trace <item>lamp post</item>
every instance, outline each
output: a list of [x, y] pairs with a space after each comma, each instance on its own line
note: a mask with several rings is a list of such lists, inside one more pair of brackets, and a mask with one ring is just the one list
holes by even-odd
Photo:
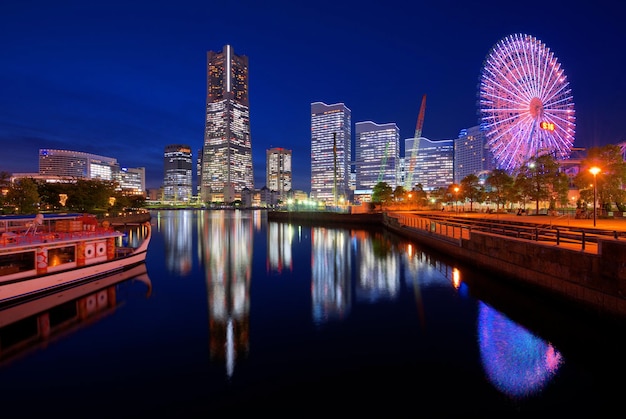
[[596, 210], [597, 182], [596, 183], [597, 175], [601, 169], [597, 167], [593, 166], [588, 170], [593, 174], [594, 178], [593, 189], [593, 222], [594, 228], [596, 225]]
[[458, 213], [458, 195], [459, 187], [454, 187], [455, 195], [455, 213]]

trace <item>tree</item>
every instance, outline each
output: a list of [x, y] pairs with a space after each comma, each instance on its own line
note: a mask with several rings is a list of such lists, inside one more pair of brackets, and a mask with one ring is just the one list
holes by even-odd
[[527, 197], [532, 201], [536, 201], [536, 213], [539, 214], [539, 205], [540, 201], [550, 201], [551, 205], [558, 200], [560, 200], [563, 195], [567, 196], [567, 190], [568, 180], [567, 175], [559, 170], [560, 168], [552, 154], [546, 154], [530, 159], [528, 163], [520, 168], [515, 181], [515, 185], [520, 188], [524, 201]]
[[402, 201], [404, 200], [406, 196], [406, 192], [403, 186], [399, 185], [398, 185], [393, 192], [393, 196], [395, 201]]
[[39, 212], [39, 200], [38, 187], [36, 181], [31, 178], [20, 178], [14, 182], [13, 187], [7, 192], [7, 202], [16, 207], [18, 212], [22, 214], [31, 214]]
[[446, 201], [449, 202], [454, 202], [455, 206], [455, 211], [456, 209], [457, 202], [462, 193], [461, 188], [459, 184], [450, 184], [447, 188], [445, 193]]
[[449, 191], [450, 187], [447, 188], [443, 187], [438, 187], [430, 191], [430, 197], [432, 202], [433, 200], [435, 204], [439, 205], [443, 205], [444, 202], [450, 202], [450, 197], [452, 196]]
[[95, 179], [77, 179], [72, 189], [72, 193], [68, 195], [67, 206], [76, 211], [87, 212], [93, 212], [97, 209], [106, 210], [110, 207], [109, 199], [115, 196], [115, 182]]
[[411, 202], [416, 203], [419, 208], [425, 208], [428, 204], [428, 196], [426, 192], [425, 192], [421, 183], [419, 183], [411, 190]]
[[496, 203], [496, 211], [500, 209], [500, 206], [504, 207], [514, 187], [514, 178], [502, 169], [494, 169], [488, 176], [486, 179], [486, 183], [489, 188], [489, 193], [492, 201]]
[[59, 210], [63, 206], [61, 203], [61, 195], [66, 195], [71, 194], [73, 184], [60, 182], [49, 183], [47, 182], [39, 182], [38, 188], [38, 192], [40, 196], [40, 201], [42, 208], [49, 210]]
[[479, 178], [474, 174], [470, 174], [462, 178], [460, 188], [460, 193], [464, 201], [469, 199], [470, 205], [470, 212], [473, 211], [473, 203], [475, 202], [479, 203], [484, 201], [484, 189], [480, 182]]
[[593, 147], [588, 150], [587, 157], [581, 161], [580, 170], [573, 180], [575, 185], [579, 188], [581, 198], [588, 202], [593, 201], [593, 184], [594, 180], [593, 175], [588, 171], [591, 167], [595, 166], [601, 169], [600, 173], [596, 176], [596, 191], [598, 200], [602, 207], [610, 209], [611, 203], [614, 203], [619, 211], [626, 211], [626, 191], [624, 191], [624, 185], [626, 185], [626, 163], [623, 158], [620, 147], [615, 145], [607, 145], [599, 147]]
[[379, 203], [383, 205], [390, 202], [392, 198], [393, 194], [392, 187], [385, 182], [378, 182], [374, 187], [372, 191], [372, 202]]
[[11, 173], [4, 171], [0, 171], [0, 212], [5, 204], [7, 200], [6, 196], [11, 187]]

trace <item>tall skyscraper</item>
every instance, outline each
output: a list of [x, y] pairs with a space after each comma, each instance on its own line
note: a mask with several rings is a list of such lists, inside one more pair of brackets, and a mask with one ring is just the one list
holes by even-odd
[[[414, 173], [412, 180], [412, 188], [421, 183], [423, 190], [432, 190], [438, 188], [445, 188], [453, 183], [454, 165], [454, 144], [453, 140], [444, 140], [432, 141], [424, 137], [420, 137], [419, 146], [415, 164]], [[414, 138], [405, 139], [405, 150], [412, 150]]]
[[490, 171], [496, 168], [495, 161], [487, 143], [485, 133], [481, 126], [475, 126], [467, 129], [462, 129], [454, 143], [454, 182], [458, 183], [468, 175], [473, 174], [478, 176], [480, 172]]
[[222, 202], [229, 203], [241, 198], [241, 193], [244, 188], [254, 190], [254, 186], [250, 130], [250, 119], [248, 89], [248, 57], [243, 55], [236, 55], [230, 45], [226, 45], [221, 52], [208, 51], [207, 56], [207, 88], [205, 130], [201, 172], [200, 194], [202, 202]]
[[400, 138], [399, 129], [395, 123], [379, 124], [369, 121], [355, 123], [355, 133], [356, 137], [355, 146], [356, 182], [356, 190], [371, 190], [380, 181], [385, 182], [394, 189], [397, 185], [397, 165], [399, 160]]
[[351, 111], [342, 103], [328, 105], [321, 102], [313, 102], [311, 106], [311, 198], [324, 201], [330, 204], [337, 204], [341, 198], [348, 199], [350, 192], [349, 184], [351, 160]]
[[277, 192], [278, 196], [284, 197], [285, 193], [291, 191], [292, 185], [292, 151], [284, 148], [277, 147], [266, 150], [266, 177], [267, 187], [270, 191]]
[[192, 154], [190, 146], [179, 144], [165, 146], [164, 159], [164, 194], [163, 199], [167, 201], [185, 202], [189, 202], [192, 196], [192, 187], [193, 165]]

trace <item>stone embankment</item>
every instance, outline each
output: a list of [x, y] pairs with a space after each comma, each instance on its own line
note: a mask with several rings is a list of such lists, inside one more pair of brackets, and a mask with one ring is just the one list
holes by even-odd
[[[592, 309], [626, 318], [626, 240], [610, 236], [598, 237], [595, 243], [586, 249], [577, 245], [558, 243], [549, 243], [472, 230], [468, 228], [451, 235], [448, 230], [442, 227], [445, 223], [438, 220], [429, 220], [427, 216], [418, 221], [415, 215], [409, 224], [403, 215], [390, 213], [384, 215], [383, 223], [387, 229], [426, 246], [447, 254], [467, 264], [546, 291], [585, 305]], [[498, 280], [498, 275], [494, 275], [494, 280]]]
[[147, 210], [139, 210], [137, 211], [129, 212], [120, 214], [116, 216], [106, 216], [98, 217], [99, 222], [107, 221], [111, 226], [119, 226], [136, 224], [140, 224], [151, 220], [151, 213]]
[[270, 221], [292, 222], [316, 224], [328, 224], [328, 223], [344, 225], [360, 225], [364, 226], [371, 225], [382, 225], [383, 217], [383, 213], [360, 213], [356, 214], [335, 212], [303, 211], [268, 211], [267, 216]]

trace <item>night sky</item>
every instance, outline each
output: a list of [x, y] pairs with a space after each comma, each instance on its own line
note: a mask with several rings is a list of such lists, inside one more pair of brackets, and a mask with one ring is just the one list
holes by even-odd
[[293, 149], [294, 167], [294, 188], [310, 192], [310, 103], [319, 101], [331, 104], [342, 102], [352, 111], [352, 122], [397, 123], [402, 139], [413, 138], [422, 95], [428, 94], [422, 135], [432, 140], [455, 139], [461, 129], [478, 125], [477, 93], [482, 63], [489, 51], [501, 38], [516, 33], [532, 34], [555, 53], [573, 90], [577, 122], [575, 148], [626, 142], [626, 5], [613, 1], [568, 2], [448, 1], [239, 1], [83, 1], [6, 0], [0, 6], [0, 172], [37, 172], [39, 148], [69, 149], [116, 158], [123, 167], [146, 167], [146, 187], [159, 188], [163, 178], [163, 152], [166, 144], [187, 143], [196, 154], [203, 141], [206, 88], [206, 52], [231, 44], [236, 54], [248, 55], [252, 145], [256, 189], [265, 185], [265, 152], [270, 146]]

